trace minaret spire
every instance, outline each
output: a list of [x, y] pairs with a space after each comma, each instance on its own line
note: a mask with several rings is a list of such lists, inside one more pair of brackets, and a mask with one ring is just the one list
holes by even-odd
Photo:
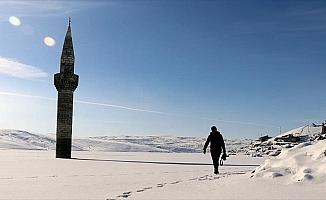
[[72, 39], [71, 26], [71, 18], [69, 18], [69, 22], [68, 27], [65, 38], [63, 46], [63, 51], [62, 49], [60, 68], [60, 72], [67, 73], [74, 73], [74, 61], [75, 61], [73, 45]]

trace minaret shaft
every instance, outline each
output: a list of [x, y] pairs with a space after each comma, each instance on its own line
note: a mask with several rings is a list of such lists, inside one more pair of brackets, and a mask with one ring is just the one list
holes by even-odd
[[56, 151], [56, 157], [59, 158], [71, 158], [72, 133], [72, 128], [73, 106], [73, 92], [71, 91], [60, 91], [58, 92], [57, 113], [57, 130]]

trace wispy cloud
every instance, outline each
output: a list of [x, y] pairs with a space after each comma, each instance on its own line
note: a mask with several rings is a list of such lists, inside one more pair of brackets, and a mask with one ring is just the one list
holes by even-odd
[[47, 100], [53, 101], [57, 100], [55, 98], [47, 97], [40, 96], [34, 95], [24, 94], [20, 93], [8, 92], [0, 92], [0, 95], [9, 96], [23, 97], [26, 98], [33, 98]]
[[30, 79], [41, 78], [46, 77], [49, 75], [47, 73], [40, 69], [36, 67], [26, 64], [20, 62], [13, 59], [6, 58], [0, 57], [0, 74], [4, 74], [5, 75], [19, 78]]
[[[157, 111], [144, 109], [131, 107], [119, 105], [104, 103], [93, 102], [78, 100], [73, 101], [76, 103], [83, 104], [99, 106], [109, 107], [118, 109], [134, 111], [151, 113], [160, 114], [165, 114], [165, 113]], [[33, 98], [45, 100], [55, 101], [58, 99], [51, 97], [46, 97], [34, 95], [25, 94], [9, 92], [0, 92], [0, 95], [12, 96], [28, 98]]]
[[16, 1], [8, 0], [0, 0], [0, 12], [3, 15], [16, 15], [21, 17], [24, 16], [54, 16], [65, 15], [70, 14], [74, 12], [98, 6], [109, 5], [114, 3], [110, 1], [92, 1], [76, 0], [72, 1], [56, 0], [14, 0]]
[[92, 105], [108, 107], [116, 108], [121, 109], [135, 111], [151, 113], [157, 114], [161, 114], [165, 115], [169, 113], [166, 113], [158, 111], [143, 109], [139, 108], [135, 108], [124, 106], [111, 104], [103, 103], [92, 102], [86, 101], [77, 100], [74, 102], [78, 103]]

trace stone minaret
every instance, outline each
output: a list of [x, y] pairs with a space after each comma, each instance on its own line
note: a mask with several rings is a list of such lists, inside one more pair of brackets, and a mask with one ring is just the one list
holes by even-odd
[[65, 38], [61, 55], [60, 72], [54, 75], [54, 84], [58, 92], [57, 111], [57, 117], [56, 140], [56, 158], [71, 158], [72, 133], [73, 111], [73, 93], [78, 85], [79, 76], [74, 73], [74, 52], [73, 48], [71, 28], [70, 24], [71, 22], [69, 18], [69, 24]]

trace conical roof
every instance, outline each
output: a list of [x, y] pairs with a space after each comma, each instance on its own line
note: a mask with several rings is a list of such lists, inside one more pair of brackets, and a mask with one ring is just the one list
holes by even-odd
[[70, 73], [74, 73], [74, 59], [75, 61], [73, 46], [71, 28], [71, 21], [69, 18], [69, 23], [65, 38], [62, 51], [61, 58], [60, 68], [60, 72]]

